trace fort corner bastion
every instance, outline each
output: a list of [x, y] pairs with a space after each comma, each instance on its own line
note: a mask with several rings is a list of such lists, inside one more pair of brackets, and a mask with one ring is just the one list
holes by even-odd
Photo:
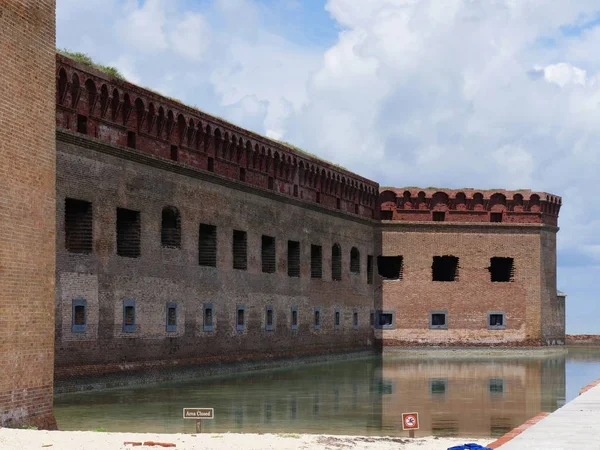
[[[544, 192], [461, 189], [380, 188], [377, 183], [283, 143], [274, 141], [54, 52], [54, 3], [12, 0], [1, 9], [0, 22], [10, 16], [14, 45], [1, 49], [16, 52], [18, 39], [29, 39], [28, 12], [38, 11], [30, 20], [43, 20], [39, 38], [52, 46], [31, 43], [40, 57], [33, 68], [31, 55], [12, 58], [1, 80], [7, 94], [1, 99], [3, 126], [1, 133], [3, 179], [0, 253], [1, 317], [12, 317], [15, 306], [21, 309], [20, 319], [0, 328], [2, 372], [0, 379], [0, 425], [34, 424], [48, 428], [55, 426], [51, 413], [53, 380], [76, 388], [79, 378], [140, 372], [148, 381], [159, 380], [166, 369], [256, 361], [267, 361], [417, 346], [476, 346], [537, 347], [564, 344], [564, 299], [556, 291], [556, 236], [561, 198]], [[42, 199], [25, 218], [21, 211], [28, 197]], [[39, 71], [39, 77], [18, 77], [24, 71]]]

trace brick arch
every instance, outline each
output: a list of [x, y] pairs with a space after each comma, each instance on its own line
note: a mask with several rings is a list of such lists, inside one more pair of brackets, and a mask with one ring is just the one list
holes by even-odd
[[506, 196], [501, 193], [494, 193], [490, 198], [488, 205], [488, 208], [490, 211], [499, 212], [505, 211], [506, 207]]
[[175, 127], [175, 115], [174, 113], [170, 108], [167, 113], [166, 128], [166, 138], [167, 140], [171, 140], [172, 132]]
[[81, 87], [79, 77], [76, 72], [72, 74], [71, 89], [70, 87], [71, 95], [71, 106], [73, 109], [77, 109], [78, 104], [80, 97], [81, 91]]
[[426, 199], [426, 195], [424, 191], [420, 191], [417, 195], [417, 205], [418, 209], [428, 209], [428, 207]]
[[449, 198], [448, 194], [444, 192], [439, 191], [435, 193], [434, 193], [431, 199], [431, 205], [432, 209], [441, 210], [447, 210], [448, 208], [449, 202]]
[[184, 141], [187, 131], [187, 125], [185, 117], [180, 113], [177, 117], [177, 142], [179, 145], [183, 145], [185, 141]]
[[539, 195], [536, 194], [532, 194], [529, 199], [528, 206], [528, 210], [531, 212], [540, 212], [541, 210], [540, 199]]
[[108, 109], [109, 103], [109, 95], [108, 88], [106, 84], [102, 84], [100, 92], [100, 102], [101, 112], [100, 117], [104, 118]]
[[68, 83], [69, 85], [67, 73], [65, 69], [61, 67], [58, 72], [57, 79], [57, 103], [63, 105], [68, 89]]
[[521, 212], [523, 211], [524, 199], [522, 195], [518, 193], [517, 193], [513, 195], [512, 204], [512, 210], [516, 212]]
[[472, 198], [471, 203], [472, 208], [471, 209], [480, 211], [484, 210], [484, 197], [482, 193], [478, 192], [474, 193]]
[[203, 152], [207, 154], [209, 153], [210, 143], [211, 145], [211, 140], [213, 137], [211, 128], [210, 124], [206, 124], [204, 131], [204, 137], [203, 141], [204, 145]]
[[460, 210], [466, 210], [467, 208], [467, 201], [466, 194], [463, 192], [458, 192], [455, 197], [455, 209]]
[[92, 79], [88, 78], [85, 83], [85, 88], [87, 93], [88, 111], [88, 115], [93, 115], [98, 95], [97, 94], [97, 90], [96, 85]]
[[120, 111], [121, 106], [120, 95], [120, 94], [117, 88], [114, 88], [112, 92], [112, 96], [110, 105], [111, 111], [112, 121], [116, 121]]
[[128, 122], [132, 111], [133, 111], [133, 105], [130, 98], [129, 93], [125, 93], [123, 100], [122, 107], [122, 113], [123, 125], [127, 125]]
[[154, 104], [153, 102], [150, 102], [148, 106], [148, 110], [146, 124], [146, 129], [148, 134], [151, 134], [153, 130], [157, 117]]
[[146, 112], [144, 103], [142, 99], [138, 97], [135, 101], [134, 104], [135, 109], [136, 113], [136, 127], [138, 131], [142, 129], [146, 116]]
[[156, 129], [156, 133], [159, 138], [162, 138], [163, 134], [163, 129], [165, 128], [165, 124], [166, 120], [164, 109], [162, 106], [159, 106], [158, 111], [156, 125], [157, 123]]
[[186, 139], [187, 137], [187, 146], [191, 148], [193, 148], [194, 141], [196, 133], [196, 130], [195, 123], [193, 119], [194, 118], [190, 118], [188, 123], [187, 134]]

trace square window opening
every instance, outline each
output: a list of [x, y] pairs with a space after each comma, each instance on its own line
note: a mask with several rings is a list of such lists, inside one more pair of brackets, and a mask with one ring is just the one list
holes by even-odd
[[140, 212], [121, 208], [117, 208], [117, 219], [116, 223], [117, 229], [117, 254], [120, 256], [132, 258], [139, 258], [141, 253], [140, 243], [141, 231]]
[[430, 313], [430, 329], [448, 329], [447, 318], [447, 311], [434, 311]]
[[268, 189], [273, 190], [274, 188], [274, 181], [273, 177], [269, 177], [268, 180]]
[[235, 230], [233, 232], [233, 268], [240, 270], [247, 270], [247, 234], [245, 231]]
[[273, 331], [274, 329], [274, 316], [273, 307], [271, 306], [267, 306], [265, 310], [265, 330], [268, 331]]
[[505, 389], [504, 384], [504, 379], [500, 378], [493, 378], [489, 380], [489, 393], [492, 394], [503, 394]]
[[82, 134], [86, 134], [87, 136], [87, 117], [83, 115], [78, 115], [77, 118], [77, 132]]
[[334, 316], [334, 325], [336, 328], [340, 326], [341, 322], [341, 316], [340, 311], [335, 311]]
[[445, 221], [445, 212], [443, 211], [434, 211], [432, 214], [433, 221], [436, 221], [441, 222]]
[[67, 198], [65, 201], [65, 247], [68, 252], [89, 254], [92, 253], [93, 241], [93, 227], [92, 204], [86, 201], [78, 200]]
[[321, 323], [320, 308], [315, 308], [314, 313], [314, 327], [315, 329], [319, 329], [321, 327]]
[[298, 312], [297, 307], [293, 307], [291, 310], [291, 326], [292, 330], [294, 330], [298, 328]]
[[207, 164], [207, 170], [210, 172], [214, 172], [214, 160], [212, 157], [208, 157]]
[[376, 313], [376, 320], [375, 327], [383, 329], [395, 329], [395, 313], [390, 311], [380, 311]]
[[506, 327], [505, 318], [505, 314], [501, 312], [489, 312], [488, 315], [488, 328], [493, 329], [505, 329]]
[[136, 133], [132, 131], [128, 131], [127, 136], [127, 147], [135, 149], [136, 147]]
[[430, 389], [430, 394], [435, 395], [443, 395], [446, 393], [447, 385], [447, 380], [445, 379], [433, 379], [429, 381]]
[[380, 212], [380, 216], [381, 220], [393, 220], [393, 211], [389, 210], [383, 210]]
[[199, 231], [199, 265], [211, 267], [216, 267], [217, 263], [217, 231], [216, 226], [207, 224], [200, 224]]
[[213, 331], [214, 323], [213, 316], [214, 318], [214, 312], [212, 304], [205, 304], [203, 308], [204, 313], [203, 316], [204, 321], [203, 322], [203, 329], [206, 333], [207, 332]]
[[173, 161], [178, 161], [178, 148], [176, 145], [172, 145], [170, 148], [170, 159]]
[[276, 253], [275, 238], [270, 236], [262, 235], [261, 250], [262, 273], [276, 273]]
[[240, 168], [239, 177], [240, 181], [245, 182], [246, 180], [246, 173], [245, 168]]
[[87, 304], [86, 300], [82, 299], [76, 299], [72, 301], [72, 332], [78, 333], [87, 331]]
[[296, 241], [288, 241], [288, 276], [293, 277], [300, 277], [300, 243]]
[[507, 257], [492, 257], [490, 260], [490, 267], [488, 268], [492, 282], [510, 282], [514, 281], [514, 259]]
[[403, 256], [378, 256], [377, 260], [378, 268], [379, 275], [385, 279], [392, 280], [401, 280], [403, 277]]
[[500, 213], [490, 213], [490, 222], [499, 223], [503, 221], [503, 215], [500, 211]]
[[311, 278], [319, 279], [322, 278], [322, 247], [318, 245], [311, 245]]
[[245, 308], [242, 306], [238, 306], [236, 314], [236, 329], [237, 331], [241, 331], [245, 329]]
[[136, 330], [135, 304], [135, 300], [128, 300], [124, 301], [123, 308], [123, 332], [128, 333], [135, 332]]
[[168, 303], [167, 306], [166, 329], [167, 332], [173, 332], [177, 331], [177, 305], [174, 303]]
[[432, 280], [435, 281], [449, 282], [458, 281], [459, 258], [454, 256], [433, 256], [432, 273]]

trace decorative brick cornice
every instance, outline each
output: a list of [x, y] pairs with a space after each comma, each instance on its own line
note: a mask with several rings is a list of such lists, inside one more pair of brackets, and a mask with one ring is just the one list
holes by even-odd
[[529, 190], [519, 190], [515, 191], [503, 190], [447, 189], [430, 188], [426, 189], [414, 188], [386, 188], [380, 188], [380, 214], [382, 219], [397, 221], [418, 222], [438, 220], [449, 222], [474, 222], [478, 223], [494, 221], [500, 221], [504, 224], [538, 223], [556, 227], [558, 223], [558, 216], [562, 201], [561, 197], [544, 192], [536, 192]]
[[195, 109], [123, 80], [119, 80], [91, 67], [57, 54], [56, 59], [57, 104], [56, 119], [57, 126], [94, 137], [102, 141], [132, 147], [161, 158], [176, 160], [179, 165], [200, 168], [255, 186], [273, 190], [279, 193], [367, 218], [375, 218], [377, 214], [378, 184], [339, 167]]

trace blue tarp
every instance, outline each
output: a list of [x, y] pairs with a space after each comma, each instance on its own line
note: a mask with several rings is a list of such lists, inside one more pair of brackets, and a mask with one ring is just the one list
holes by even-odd
[[447, 449], [448, 450], [492, 450], [487, 447], [484, 447], [478, 444], [472, 443], [468, 443], [466, 444], [452, 447]]

